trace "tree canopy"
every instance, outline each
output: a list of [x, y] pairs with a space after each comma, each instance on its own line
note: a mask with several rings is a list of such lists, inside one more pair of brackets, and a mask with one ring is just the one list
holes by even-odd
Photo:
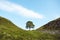
[[27, 20], [26, 25], [27, 30], [29, 27], [29, 31], [32, 27], [33, 29], [35, 25], [34, 25], [32, 21], [28, 21]]

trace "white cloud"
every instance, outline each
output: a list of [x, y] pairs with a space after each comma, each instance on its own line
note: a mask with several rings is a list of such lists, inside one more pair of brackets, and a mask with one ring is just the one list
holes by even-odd
[[25, 17], [34, 18], [40, 18], [40, 19], [44, 17], [44, 16], [32, 10], [30, 10], [26, 8], [23, 7], [23, 6], [13, 3], [6, 1], [1, 1], [0, 4], [0, 10], [2, 10], [10, 12], [18, 12], [16, 13]]

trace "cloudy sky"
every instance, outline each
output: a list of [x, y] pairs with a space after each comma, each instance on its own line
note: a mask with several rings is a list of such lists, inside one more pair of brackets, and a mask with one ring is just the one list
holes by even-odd
[[34, 25], [35, 23], [35, 29], [36, 29], [45, 24], [52, 20], [53, 20], [60, 17], [60, 0], [0, 0], [0, 16], [4, 17], [10, 20], [15, 24], [20, 27], [20, 28], [25, 29], [25, 26], [26, 22], [30, 20], [33, 21]]

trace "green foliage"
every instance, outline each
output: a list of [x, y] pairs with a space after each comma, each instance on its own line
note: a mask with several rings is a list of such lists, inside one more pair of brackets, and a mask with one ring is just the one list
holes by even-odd
[[26, 24], [26, 28], [29, 29], [27, 28], [31, 29], [29, 28], [34, 28], [35, 25], [34, 25], [32, 21], [28, 21]]

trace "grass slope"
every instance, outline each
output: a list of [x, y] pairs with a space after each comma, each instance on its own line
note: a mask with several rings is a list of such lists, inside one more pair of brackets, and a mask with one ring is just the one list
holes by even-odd
[[39, 31], [34, 30], [30, 31], [22, 30], [24, 29], [19, 28], [15, 25], [9, 20], [5, 18], [1, 17], [0, 18], [0, 40], [59, 40], [60, 39], [59, 36], [60, 38], [59, 34], [57, 37], [56, 35], [58, 34], [52, 34], [46, 33]]
[[51, 21], [44, 25], [40, 28], [37, 30], [41, 29], [52, 30], [60, 30], [60, 18], [58, 18], [56, 19]]

